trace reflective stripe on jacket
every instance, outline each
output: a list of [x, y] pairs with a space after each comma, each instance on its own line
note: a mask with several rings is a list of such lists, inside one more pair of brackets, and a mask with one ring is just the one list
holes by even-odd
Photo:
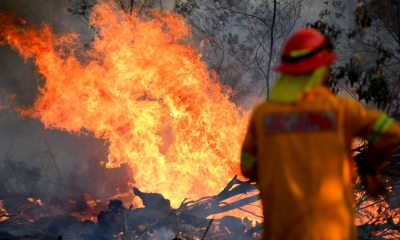
[[400, 127], [391, 118], [380, 112], [367, 109], [357, 102], [333, 95], [330, 90], [324, 87], [319, 87], [304, 94], [301, 100], [295, 103], [283, 104], [270, 101], [265, 101], [254, 110], [242, 149], [242, 172], [244, 176], [257, 180], [263, 206], [265, 239], [272, 240], [294, 239], [315, 240], [327, 239], [338, 240], [357, 239], [357, 235], [355, 223], [355, 211], [353, 207], [353, 189], [352, 184], [356, 176], [355, 164], [352, 155], [351, 148], [352, 140], [356, 137], [361, 137], [367, 139], [384, 153], [384, 158], [389, 158], [400, 142]]

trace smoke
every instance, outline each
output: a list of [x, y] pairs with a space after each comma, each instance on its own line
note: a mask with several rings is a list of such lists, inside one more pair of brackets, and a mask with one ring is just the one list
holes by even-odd
[[155, 239], [171, 239], [175, 237], [173, 232], [172, 229], [167, 228], [163, 227], [161, 228], [156, 231], [155, 232], [153, 236], [151, 236]]
[[[44, 194], [50, 196], [65, 196], [82, 192], [89, 192], [95, 197], [109, 197], [117, 193], [117, 187], [121, 191], [127, 191], [129, 179], [128, 170], [124, 167], [117, 169], [107, 169], [99, 163], [107, 160], [108, 150], [105, 142], [97, 139], [89, 134], [78, 136], [57, 130], [45, 129], [42, 123], [38, 120], [21, 118], [19, 113], [15, 113], [9, 109], [2, 109], [0, 104], [0, 199], [12, 196], [27, 197], [40, 197]], [[45, 23], [50, 25], [56, 33], [72, 31], [79, 33], [82, 42], [89, 42], [92, 38], [91, 30], [86, 23], [68, 13], [65, 9], [72, 6], [73, 2], [69, 0], [48, 0], [36, 1], [14, 0], [1, 0], [0, 5], [0, 12], [13, 12], [18, 16], [25, 18], [28, 24], [40, 25]], [[9, 46], [0, 44], [0, 99], [4, 99], [5, 95], [14, 95], [16, 104], [29, 106], [33, 104], [38, 94], [38, 87], [43, 79], [37, 72], [32, 61], [24, 62], [20, 55]]]
[[[0, 2], [0, 10], [6, 12], [14, 12], [19, 16], [25, 18], [28, 24], [40, 25], [45, 23], [50, 25], [56, 33], [61, 32], [74, 31], [79, 33], [83, 41], [89, 41], [91, 38], [91, 33], [89, 27], [79, 19], [67, 13], [66, 10], [72, 3], [68, 0], [58, 0], [60, 1], [45, 0], [38, 2], [19, 0], [4, 0]], [[16, 94], [18, 103], [27, 104], [32, 104], [37, 94], [38, 77], [35, 71], [35, 67], [31, 61], [24, 62], [21, 57], [8, 46], [2, 46], [0, 49], [0, 88], [7, 90], [8, 93]]]

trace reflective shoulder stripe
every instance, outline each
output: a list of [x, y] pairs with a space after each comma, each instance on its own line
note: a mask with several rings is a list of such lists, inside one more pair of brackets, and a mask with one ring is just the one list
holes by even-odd
[[374, 144], [379, 141], [383, 134], [384, 135], [385, 134], [387, 130], [390, 126], [394, 120], [388, 116], [386, 115], [388, 114], [384, 113], [382, 115], [376, 122], [371, 133], [367, 136], [367, 141], [372, 144]]
[[251, 168], [255, 166], [256, 162], [256, 158], [253, 156], [247, 153], [243, 152], [241, 154], [241, 164], [249, 168]]

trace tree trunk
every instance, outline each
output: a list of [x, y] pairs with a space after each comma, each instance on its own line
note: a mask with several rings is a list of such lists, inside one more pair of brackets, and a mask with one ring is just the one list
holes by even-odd
[[270, 75], [272, 58], [272, 54], [274, 42], [274, 31], [276, 16], [276, 14], [277, 0], [274, 0], [273, 13], [273, 17], [271, 27], [270, 47], [269, 57], [267, 69], [266, 76], [266, 81], [267, 95], [267, 99], [269, 99], [270, 91], [270, 85], [269, 81]]

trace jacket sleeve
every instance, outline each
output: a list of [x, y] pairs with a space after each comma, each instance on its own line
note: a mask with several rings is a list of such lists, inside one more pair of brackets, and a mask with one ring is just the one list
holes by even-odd
[[250, 121], [248, 129], [242, 146], [241, 153], [241, 169], [242, 175], [248, 178], [252, 181], [257, 181], [256, 167], [257, 165], [257, 134], [255, 120], [255, 115], [253, 115]]
[[368, 141], [368, 149], [366, 153], [366, 157], [362, 164], [367, 168], [379, 171], [383, 164], [387, 162], [399, 146], [400, 142], [400, 128], [399, 124], [385, 113], [368, 109], [356, 102], [349, 102], [346, 116], [350, 122], [348, 131], [353, 131], [354, 136], [361, 137]]

